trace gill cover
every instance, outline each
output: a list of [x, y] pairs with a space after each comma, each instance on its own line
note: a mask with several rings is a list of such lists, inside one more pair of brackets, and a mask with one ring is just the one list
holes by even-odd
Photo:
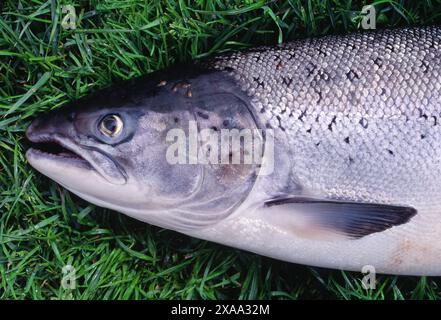
[[[189, 77], [182, 77], [178, 80], [169, 79], [165, 80], [159, 79], [160, 88], [153, 112], [161, 113], [166, 112], [170, 115], [168, 122], [173, 124], [170, 128], [183, 130], [185, 134], [185, 141], [179, 141], [175, 139], [165, 138], [167, 148], [185, 147], [188, 152], [184, 162], [171, 164], [165, 161], [163, 166], [171, 168], [179, 168], [180, 176], [197, 168], [198, 182], [189, 195], [183, 199], [155, 215], [155, 224], [179, 231], [187, 231], [212, 225], [229, 216], [247, 197], [253, 186], [260, 168], [258, 161], [246, 162], [245, 158], [259, 143], [264, 149], [265, 137], [260, 125], [251, 110], [249, 99], [225, 72], [208, 72]], [[225, 160], [225, 139], [226, 134], [230, 139], [227, 145], [232, 151], [233, 140], [240, 141], [239, 148], [240, 163], [231, 158], [238, 153], [228, 152]], [[243, 133], [252, 133], [252, 148], [246, 145], [250, 140], [246, 141]], [[190, 148], [197, 138], [197, 156]], [[198, 127], [195, 137], [191, 127], [192, 123]], [[213, 140], [206, 137], [217, 137]], [[176, 175], [176, 180], [181, 179]]]

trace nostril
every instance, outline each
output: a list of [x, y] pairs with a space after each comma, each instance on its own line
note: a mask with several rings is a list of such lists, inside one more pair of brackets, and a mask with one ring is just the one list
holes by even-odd
[[39, 118], [35, 119], [34, 119], [28, 127], [25, 133], [26, 136], [28, 140], [32, 140], [32, 136], [36, 129], [40, 123], [40, 122]]

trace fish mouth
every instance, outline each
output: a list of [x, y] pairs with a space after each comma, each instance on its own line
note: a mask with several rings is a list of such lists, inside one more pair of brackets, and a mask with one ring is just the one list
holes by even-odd
[[108, 154], [96, 148], [79, 145], [68, 138], [56, 133], [48, 134], [44, 133], [33, 133], [32, 129], [26, 132], [27, 138], [32, 144], [26, 153], [26, 157], [29, 163], [38, 170], [45, 174], [51, 170], [51, 163], [60, 165], [66, 167], [75, 167], [87, 172], [89, 171], [94, 172], [110, 183], [120, 185], [127, 183], [127, 175], [124, 169]]
[[27, 138], [32, 143], [26, 154], [27, 158], [33, 157], [50, 160], [67, 162], [73, 165], [90, 170], [94, 170], [93, 164], [88, 160], [84, 150], [64, 138], [57, 135], [33, 135], [27, 134]]

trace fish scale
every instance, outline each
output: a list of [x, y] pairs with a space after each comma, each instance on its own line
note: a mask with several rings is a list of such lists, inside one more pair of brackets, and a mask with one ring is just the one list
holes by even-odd
[[[347, 36], [328, 36], [323, 38], [299, 40], [285, 44], [221, 56], [212, 60], [215, 69], [228, 70], [252, 99], [252, 103], [258, 115], [269, 127], [278, 130], [277, 136], [290, 146], [293, 156], [294, 169], [302, 186], [325, 196], [356, 200], [383, 201], [394, 201], [424, 205], [427, 193], [438, 203], [440, 194], [440, 181], [436, 178], [441, 172], [437, 162], [441, 155], [440, 130], [437, 121], [441, 111], [441, 56], [440, 52], [441, 30], [436, 27], [427, 27], [357, 33]], [[402, 188], [412, 183], [413, 188]]]

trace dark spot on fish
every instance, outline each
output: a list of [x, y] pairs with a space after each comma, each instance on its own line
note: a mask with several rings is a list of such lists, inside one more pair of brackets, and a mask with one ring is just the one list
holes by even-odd
[[387, 89], [383, 88], [381, 90], [381, 95], [385, 95], [386, 94], [386, 90]]
[[376, 57], [378, 58], [374, 59], [374, 61], [373, 61], [375, 65], [376, 65], [380, 68], [381, 68], [383, 64], [382, 63], [382, 59], [380, 57]]
[[306, 115], [306, 110], [302, 110], [300, 116], [299, 114], [298, 120], [302, 121], [303, 123], [303, 119]]
[[259, 85], [256, 87], [260, 87], [264, 88], [264, 81], [262, 81], [261, 82], [260, 77], [253, 77], [253, 80]]
[[396, 51], [395, 50], [394, 46], [392, 44], [388, 43], [386, 45], [387, 50], [388, 49], [392, 52]]
[[179, 118], [175, 117], [174, 119], [174, 123], [178, 123], [179, 122]]
[[422, 118], [424, 118], [426, 121], [428, 118], [428, 117], [421, 108], [418, 108], [419, 113], [419, 117]]
[[347, 137], [343, 140], [348, 144], [350, 143], [350, 141], [349, 137]]
[[350, 164], [351, 164], [355, 161], [354, 160], [353, 158], [349, 156], [348, 159]]
[[349, 69], [351, 70], [347, 73], [346, 74], [347, 78], [351, 81], [354, 81], [355, 79], [359, 79], [359, 75], [352, 69]]
[[361, 120], [360, 118], [359, 124], [365, 129], [369, 128], [368, 127], [368, 122], [366, 118], [362, 118]]
[[432, 116], [433, 120], [434, 120], [434, 124], [432, 125], [436, 126], [437, 124], [437, 117], [436, 116]]
[[211, 129], [215, 131], [218, 131], [218, 128], [216, 126], [212, 126]]
[[321, 143], [322, 142], [317, 142], [315, 145], [318, 147]]
[[307, 77], [309, 77], [313, 74], [317, 67], [314, 63], [310, 62], [306, 65], [306, 67], [305, 68], [307, 72]]
[[426, 137], [426, 135], [422, 134], [421, 133], [421, 137], [420, 135], [421, 139], [425, 139]]
[[266, 126], [267, 129], [272, 129], [272, 127], [268, 121], [265, 126]]
[[316, 122], [318, 123], [320, 118], [319, 114], [318, 116], [317, 114], [315, 121]]
[[279, 61], [276, 67], [277, 70], [281, 70], [283, 67], [283, 65], [281, 61]]
[[327, 52], [320, 47], [318, 49], [319, 54], [326, 57], [328, 54]]
[[261, 108], [260, 113], [265, 113], [266, 109], [265, 108]]
[[202, 118], [207, 120], [208, 118], [209, 120], [209, 116], [206, 114], [202, 112], [198, 111], [197, 114], [198, 116]]
[[307, 133], [311, 133], [312, 129], [313, 128], [310, 128], [306, 130]]
[[348, 45], [346, 46], [352, 50], [355, 50], [356, 49], [356, 45], [354, 43], [350, 42], [349, 42], [345, 45]]
[[317, 76], [317, 80], [323, 80], [327, 82], [330, 79], [329, 75], [326, 71], [320, 70]]
[[428, 72], [430, 67], [427, 61], [425, 60], [423, 60], [422, 63], [421, 67], [424, 73], [427, 73]]
[[288, 86], [292, 83], [293, 79], [290, 77], [282, 77], [283, 83], [287, 86]]
[[390, 155], [394, 155], [394, 152], [392, 150], [388, 149], [386, 149]]
[[318, 89], [314, 89], [314, 91], [318, 94], [318, 98], [317, 103], [320, 103], [322, 100], [322, 94], [320, 90]]
[[227, 119], [223, 121], [223, 126], [227, 128], [231, 127], [232, 125], [232, 124], [231, 120]]
[[328, 129], [332, 132], [333, 130], [332, 128], [333, 124], [336, 124], [336, 116], [334, 116], [332, 120], [331, 119], [331, 123], [328, 125]]

